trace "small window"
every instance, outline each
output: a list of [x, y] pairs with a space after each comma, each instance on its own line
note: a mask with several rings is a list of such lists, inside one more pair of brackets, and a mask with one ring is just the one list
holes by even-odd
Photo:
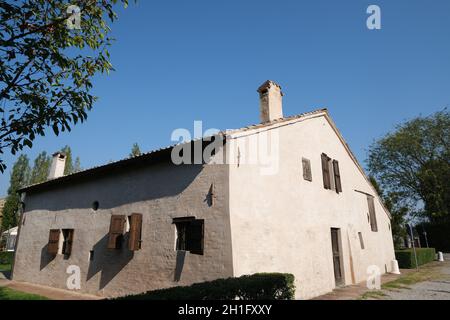
[[176, 250], [185, 251], [189, 251], [194, 254], [203, 255], [204, 249], [204, 219], [196, 219], [193, 217], [188, 217], [186, 218], [176, 218], [173, 222], [176, 226], [177, 235], [176, 244]]
[[94, 201], [92, 204], [92, 208], [95, 212], [96, 211], [99, 209], [99, 203], [98, 201]]
[[361, 232], [358, 232], [358, 234], [360, 242], [361, 249], [365, 249], [363, 237]]
[[368, 207], [369, 213], [371, 229], [373, 232], [377, 232], [378, 230], [377, 226], [377, 222], [375, 208], [374, 201], [374, 197], [370, 195], [367, 195]]
[[312, 180], [311, 163], [309, 159], [303, 158], [302, 157], [303, 175], [304, 180], [309, 181], [311, 182]]
[[63, 229], [62, 232], [62, 243], [61, 254], [63, 254], [67, 259], [71, 254], [72, 250], [73, 238], [74, 234], [74, 230], [72, 229]]

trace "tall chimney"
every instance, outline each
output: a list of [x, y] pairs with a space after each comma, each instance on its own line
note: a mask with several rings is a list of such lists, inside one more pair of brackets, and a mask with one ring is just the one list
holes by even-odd
[[61, 152], [57, 152], [53, 154], [53, 158], [48, 178], [49, 180], [52, 179], [58, 178], [64, 176], [64, 172], [66, 159], [66, 155]]
[[282, 93], [280, 85], [270, 80], [266, 80], [258, 89], [259, 94], [260, 98], [260, 119], [262, 123], [272, 121], [278, 119], [283, 118], [282, 105], [282, 99], [283, 93]]

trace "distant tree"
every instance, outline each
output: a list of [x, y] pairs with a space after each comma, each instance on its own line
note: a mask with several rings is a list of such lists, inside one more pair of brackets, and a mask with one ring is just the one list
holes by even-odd
[[138, 143], [134, 143], [132, 147], [131, 152], [129, 155], [131, 157], [137, 156], [141, 155], [141, 153]]
[[386, 193], [395, 195], [395, 201], [404, 207], [408, 207], [415, 216], [430, 221], [450, 220], [450, 114], [446, 109], [427, 117], [418, 117], [397, 126], [394, 132], [388, 134], [373, 144], [369, 149], [368, 166], [370, 172], [382, 186]]
[[17, 225], [17, 213], [19, 206], [20, 199], [17, 193], [18, 190], [28, 184], [30, 170], [28, 157], [25, 155], [20, 155], [18, 159], [15, 163], [12, 169], [10, 180], [10, 185], [8, 190], [8, 194], [6, 200], [2, 213], [3, 213], [2, 226], [2, 230], [13, 227]]
[[74, 173], [82, 171], [80, 159], [79, 157], [76, 157], [73, 168], [73, 173]]
[[[44, 136], [49, 126], [57, 136], [60, 131], [71, 130], [72, 126], [85, 120], [96, 99], [91, 93], [93, 77], [100, 73], [108, 73], [112, 68], [107, 48], [112, 44], [112, 39], [108, 35], [110, 31], [109, 22], [113, 22], [118, 17], [113, 9], [118, 2], [128, 5], [128, 0], [58, 0], [54, 1], [36, 0], [0, 0], [0, 155], [8, 150], [14, 155], [26, 146], [31, 147], [36, 135]], [[0, 157], [0, 172], [4, 171], [6, 166]]]
[[48, 152], [43, 151], [38, 155], [34, 161], [34, 165], [31, 171], [30, 180], [30, 184], [34, 184], [43, 182], [47, 180], [52, 160], [52, 158], [46, 153]]
[[64, 171], [64, 175], [72, 174], [74, 171], [74, 166], [73, 161], [71, 148], [67, 145], [65, 147], [61, 149], [61, 153], [62, 151], [66, 156], [65, 166]]

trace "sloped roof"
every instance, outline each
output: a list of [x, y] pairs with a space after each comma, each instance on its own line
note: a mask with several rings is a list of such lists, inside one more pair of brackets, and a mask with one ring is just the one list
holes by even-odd
[[[136, 165], [136, 164], [145, 162], [147, 164], [158, 162], [169, 157], [172, 149], [180, 143], [157, 149], [135, 156], [129, 157], [103, 165], [93, 167], [71, 174], [43, 182], [30, 185], [20, 189], [18, 193], [40, 190], [44, 188], [83, 178], [93, 178], [97, 176], [97, 174], [102, 174], [116, 170], [124, 167]], [[218, 135], [226, 136], [232, 133], [243, 132], [248, 130], [257, 129], [288, 121], [305, 117], [314, 114], [326, 112], [326, 109], [321, 109], [310, 112], [308, 112], [293, 116], [281, 118], [273, 121], [251, 125], [242, 128], [223, 131], [219, 132]], [[191, 143], [212, 137], [210, 136], [182, 143]]]
[[[95, 166], [91, 168], [40, 183], [27, 186], [19, 190], [19, 193], [40, 190], [50, 187], [56, 187], [61, 184], [82, 179], [90, 179], [128, 167], [138, 165], [147, 165], [170, 159], [172, 149], [180, 143], [153, 150], [140, 155], [126, 158], [100, 166]], [[381, 204], [389, 218], [391, 218], [390, 213], [384, 205], [376, 190], [371, 183], [362, 167], [332, 120], [326, 108], [322, 108], [313, 111], [278, 119], [268, 122], [260, 123], [236, 129], [222, 131], [217, 134], [225, 138], [229, 136], [249, 131], [261, 129], [272, 126], [282, 125], [286, 123], [292, 122], [292, 123], [317, 116], [324, 116], [338, 137], [348, 153], [350, 157], [369, 185]], [[209, 136], [181, 143], [183, 144], [193, 143], [201, 140], [213, 137]]]

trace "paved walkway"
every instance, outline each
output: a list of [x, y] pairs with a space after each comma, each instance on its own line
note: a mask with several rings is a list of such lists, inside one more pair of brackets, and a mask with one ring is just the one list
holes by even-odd
[[40, 285], [21, 282], [8, 280], [0, 273], [0, 287], [7, 287], [19, 291], [28, 293], [35, 294], [46, 297], [52, 300], [98, 300], [103, 298], [96, 296], [92, 295], [82, 294], [76, 293], [72, 291], [54, 288]]
[[[353, 285], [352, 285], [339, 288], [329, 293], [316, 297], [311, 300], [353, 300], [357, 299], [362, 295], [368, 291], [369, 291], [367, 287], [366, 281]], [[403, 275], [415, 271], [408, 269], [400, 269], [401, 275], [390, 274], [386, 274], [381, 277], [381, 284], [396, 280]]]
[[[433, 280], [424, 281], [411, 285], [404, 289], [399, 289], [381, 290], [383, 295], [377, 295], [376, 300], [450, 300], [450, 254], [444, 254], [445, 262], [432, 262], [425, 267], [436, 275]], [[348, 286], [336, 289], [332, 292], [315, 298], [312, 300], [354, 300], [360, 298], [364, 294], [369, 292], [365, 281], [356, 285]], [[381, 285], [393, 281], [410, 273], [416, 272], [416, 269], [401, 269], [401, 275], [386, 274], [381, 277]]]

